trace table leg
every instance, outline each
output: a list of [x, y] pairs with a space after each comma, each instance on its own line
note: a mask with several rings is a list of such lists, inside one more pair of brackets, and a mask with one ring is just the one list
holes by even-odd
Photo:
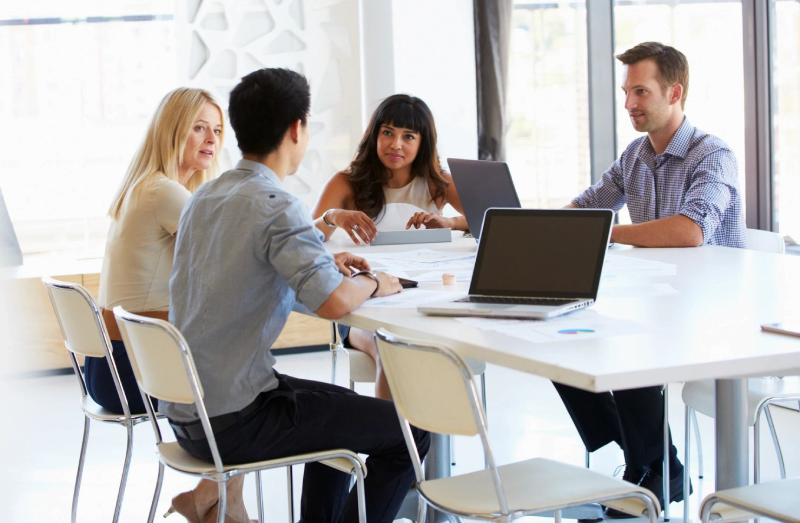
[[715, 418], [716, 432], [716, 491], [749, 485], [749, 445], [747, 415], [747, 379], [719, 379], [715, 381], [716, 397], [716, 414]]
[[[425, 479], [431, 479], [442, 478], [451, 476], [450, 446], [450, 437], [446, 435], [431, 433], [431, 441], [430, 448], [424, 463], [425, 471]], [[430, 507], [429, 506], [426, 518], [426, 523], [437, 523], [448, 520], [446, 515]]]

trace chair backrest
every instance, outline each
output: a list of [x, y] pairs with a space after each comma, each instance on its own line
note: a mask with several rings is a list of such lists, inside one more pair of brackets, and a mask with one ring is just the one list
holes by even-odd
[[175, 403], [192, 404], [196, 400], [186, 367], [187, 361], [196, 377], [196, 372], [188, 350], [188, 345], [179, 331], [169, 323], [158, 319], [144, 317], [127, 312], [121, 307], [114, 307], [114, 312], [135, 376], [141, 390], [151, 396]]
[[43, 277], [42, 281], [46, 287], [64, 338], [66, 348], [71, 352], [85, 356], [98, 357], [105, 357], [110, 351], [110, 343], [101, 314], [100, 309], [89, 292], [79, 284], [60, 281], [47, 277]]
[[770, 253], [785, 254], [785, 242], [782, 236], [778, 233], [754, 229], [747, 229], [747, 248], [753, 250]]
[[485, 413], [478, 399], [478, 393], [469, 366], [462, 358], [446, 347], [424, 341], [401, 337], [380, 328], [375, 334], [382, 364], [413, 462], [418, 483], [424, 480], [419, 459], [408, 424], [431, 432], [471, 436], [480, 435], [487, 463], [491, 471], [498, 502], [504, 514], [508, 513], [507, 501], [488, 440]]
[[161, 434], [152, 409], [151, 396], [169, 402], [195, 405], [210, 449], [217, 472], [223, 472], [223, 466], [203, 398], [203, 393], [198, 374], [187, 342], [179, 330], [165, 321], [129, 313], [118, 305], [113, 310], [139, 387], [146, 396], [145, 405], [152, 422], [157, 444], [161, 444]]

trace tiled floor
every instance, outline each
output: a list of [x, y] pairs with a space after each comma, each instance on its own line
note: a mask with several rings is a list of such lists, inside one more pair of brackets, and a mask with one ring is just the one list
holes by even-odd
[[[79, 395], [75, 378], [71, 375], [4, 381], [0, 386], [4, 418], [0, 439], [2, 470], [0, 477], [0, 522], [68, 522], [83, 421], [77, 402]], [[584, 452], [578, 436], [554, 389], [546, 380], [491, 365], [487, 371], [488, 407], [492, 444], [500, 464], [541, 455], [581, 466], [584, 462]], [[124, 430], [94, 423], [92, 429], [77, 521], [96, 522], [110, 521], [117, 491], [125, 440]], [[133, 461], [121, 517], [122, 522], [146, 521], [156, 474], [152, 431], [147, 424], [136, 428]], [[287, 374], [326, 381], [330, 376], [330, 357], [327, 352], [279, 357], [278, 369]], [[791, 443], [800, 432], [800, 413], [778, 408], [773, 411], [778, 430], [783, 437], [788, 476], [800, 476], [800, 448]], [[714, 480], [713, 420], [699, 416], [705, 456], [705, 480], [697, 480], [696, 461], [693, 457], [692, 472], [695, 494], [692, 498], [692, 513], [696, 514], [698, 500], [713, 490]], [[269, 522], [286, 522], [285, 471], [265, 472], [265, 500]], [[455, 474], [481, 468], [483, 461], [478, 440], [457, 438]], [[673, 434], [682, 456], [683, 450], [683, 405], [680, 400], [680, 385], [670, 386], [670, 416]], [[171, 496], [194, 486], [191, 478], [167, 471], [157, 521], [168, 507]], [[619, 448], [609, 446], [595, 453], [591, 462], [594, 470], [610, 475], [623, 462]], [[764, 481], [778, 478], [777, 460], [764, 427], [762, 455]], [[248, 478], [245, 493], [251, 517], [255, 517], [255, 494], [253, 482]], [[341, 360], [338, 384], [347, 383], [347, 357]], [[682, 521], [682, 504], [671, 504], [672, 522]], [[301, 471], [296, 470], [296, 489], [298, 501]], [[362, 385], [358, 391], [370, 393], [370, 385]], [[530, 522], [547, 520], [540, 518], [528, 518]], [[172, 516], [172, 520], [179, 522], [181, 516]]]

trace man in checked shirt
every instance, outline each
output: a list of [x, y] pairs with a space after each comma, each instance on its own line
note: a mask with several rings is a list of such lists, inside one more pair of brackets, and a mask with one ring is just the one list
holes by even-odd
[[[703, 245], [717, 245], [739, 248], [746, 248], [746, 231], [738, 182], [737, 162], [733, 153], [723, 141], [692, 126], [683, 111], [688, 92], [689, 70], [685, 56], [674, 48], [653, 42], [644, 42], [617, 56], [624, 65], [622, 89], [625, 94], [625, 107], [635, 130], [648, 134], [633, 141], [596, 184], [574, 199], [569, 208], [606, 208], [618, 211], [627, 204], [633, 224], [614, 226], [611, 237], [613, 242], [644, 247], [695, 247]], [[654, 491], [664, 507], [662, 479], [663, 441], [663, 403], [660, 386], [596, 394], [555, 383], [588, 451], [594, 451], [613, 441], [619, 444], [625, 455], [626, 467], [623, 479]], [[683, 501], [683, 467], [677, 457], [677, 449], [670, 443], [670, 502]], [[613, 518], [631, 517], [607, 507], [605, 516]]]

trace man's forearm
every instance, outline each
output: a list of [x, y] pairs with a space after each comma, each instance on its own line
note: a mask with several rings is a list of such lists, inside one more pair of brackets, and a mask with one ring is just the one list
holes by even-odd
[[696, 247], [702, 245], [703, 241], [702, 229], [694, 221], [683, 215], [677, 215], [670, 217], [638, 224], [626, 225], [615, 225], [612, 230], [611, 241], [617, 243], [645, 247]]

